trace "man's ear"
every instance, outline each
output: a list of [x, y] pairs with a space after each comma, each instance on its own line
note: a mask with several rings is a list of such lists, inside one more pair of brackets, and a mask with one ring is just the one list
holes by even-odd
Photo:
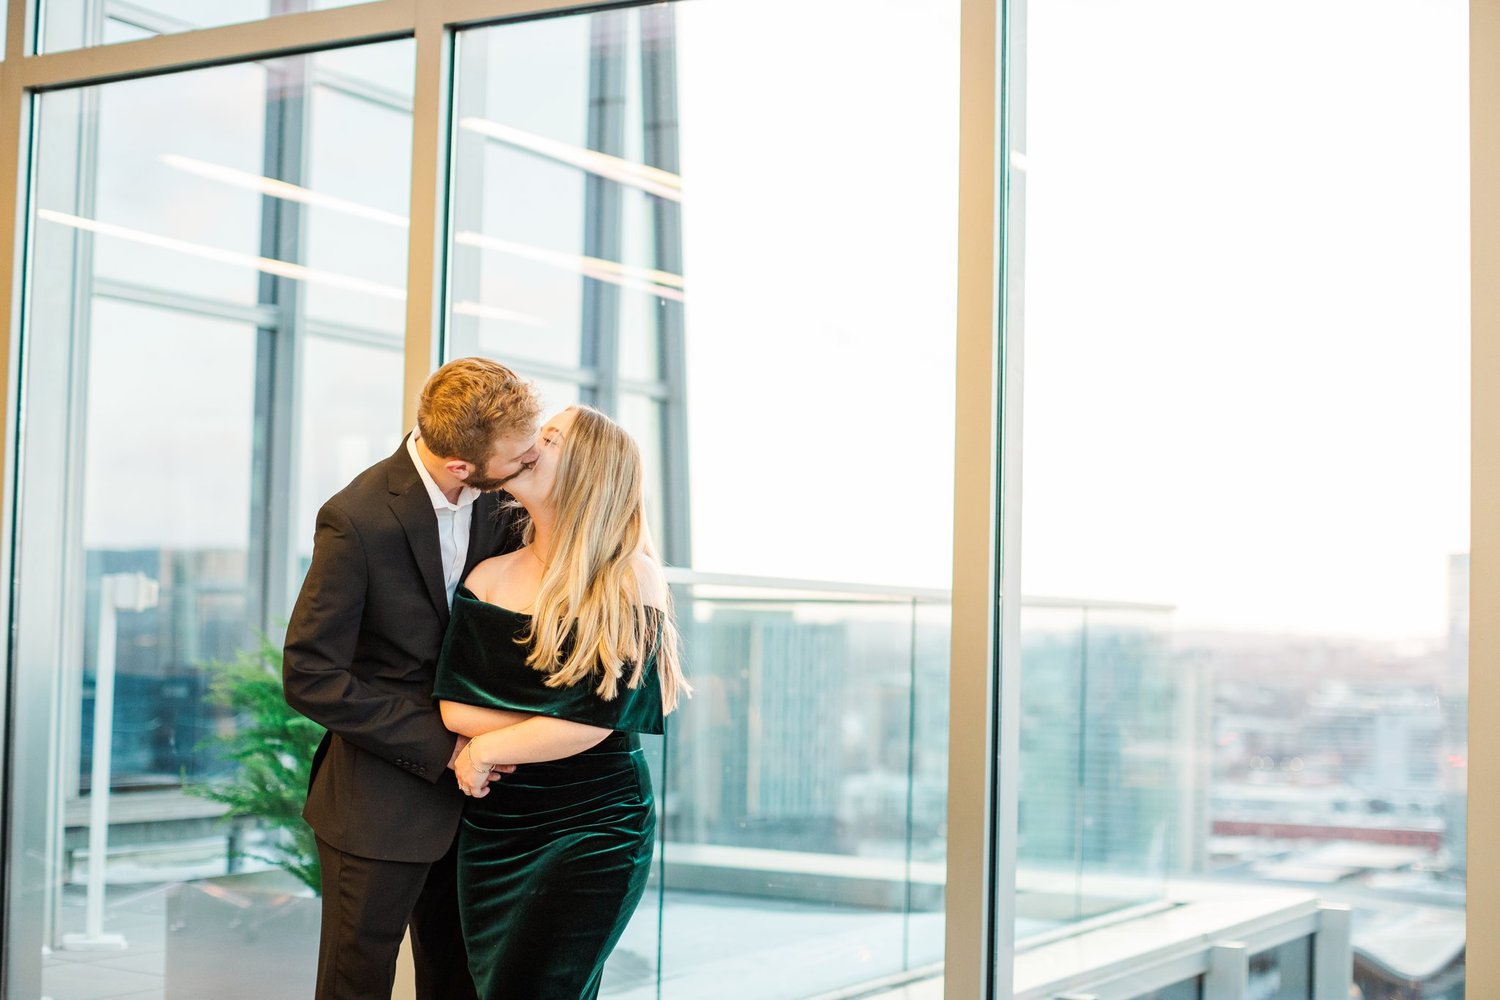
[[466, 481], [474, 470], [474, 466], [470, 463], [466, 461], [458, 459], [450, 459], [444, 463], [444, 468], [452, 475], [460, 481]]

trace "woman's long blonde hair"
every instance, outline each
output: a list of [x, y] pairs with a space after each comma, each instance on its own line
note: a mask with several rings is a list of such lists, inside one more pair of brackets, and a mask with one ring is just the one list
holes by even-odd
[[[602, 412], [583, 405], [571, 407], [576, 417], [564, 440], [550, 499], [556, 506], [555, 522], [542, 580], [534, 605], [531, 627], [518, 641], [532, 645], [527, 661], [534, 669], [549, 673], [548, 687], [567, 687], [599, 673], [596, 692], [606, 702], [618, 696], [622, 678], [630, 689], [639, 687], [647, 660], [654, 653], [665, 712], [670, 712], [691, 689], [683, 677], [669, 591], [660, 613], [660, 630], [654, 629], [640, 592], [634, 561], [644, 555], [659, 564], [645, 516], [641, 455], [634, 439]], [[523, 541], [533, 543], [533, 524], [526, 522]]]

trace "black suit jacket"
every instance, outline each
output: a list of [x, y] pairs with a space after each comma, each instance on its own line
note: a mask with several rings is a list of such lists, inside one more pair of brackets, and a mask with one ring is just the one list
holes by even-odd
[[[455, 743], [431, 698], [437, 659], [449, 618], [435, 514], [429, 495], [403, 443], [396, 453], [358, 476], [319, 510], [312, 561], [289, 622], [283, 661], [284, 692], [290, 706], [330, 730], [315, 754], [304, 816], [320, 838], [346, 853], [384, 860], [430, 863], [443, 855], [454, 840], [464, 799], [447, 768]], [[516, 547], [514, 511], [500, 506], [498, 494], [484, 494], [474, 502], [465, 574], [480, 560]]]

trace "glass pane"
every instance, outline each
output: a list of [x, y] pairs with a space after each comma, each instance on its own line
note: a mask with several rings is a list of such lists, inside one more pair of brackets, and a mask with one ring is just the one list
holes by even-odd
[[1312, 1000], [1312, 938], [1301, 938], [1251, 956], [1249, 963], [1249, 995], [1266, 1000]]
[[[593, 177], [574, 163], [586, 149], [591, 110], [590, 94], [591, 68], [590, 30], [594, 22], [616, 24], [624, 19], [618, 16], [606, 20], [574, 17], [461, 35], [457, 74], [453, 222], [450, 355], [485, 354], [519, 363], [530, 361], [573, 368], [597, 365], [600, 340], [616, 322], [604, 299], [614, 294], [604, 241], [606, 225], [584, 222], [593, 202], [606, 194], [618, 197], [620, 185]], [[610, 131], [614, 116], [599, 110], [597, 130]]]
[[[263, 195], [254, 187], [267, 172], [264, 133], [271, 75], [262, 64], [245, 64], [192, 75], [193, 87], [180, 76], [154, 77], [47, 97], [43, 128], [65, 113], [97, 135], [98, 157], [76, 169], [89, 175], [86, 186], [74, 193], [56, 185], [57, 196], [45, 199], [39, 217], [46, 226], [61, 226], [86, 235], [95, 259], [94, 274], [103, 279], [245, 306], [257, 304], [260, 273], [254, 263], [264, 252], [261, 214]], [[202, 125], [184, 129], [185, 119]]]
[[914, 969], [941, 962], [944, 958], [945, 896], [947, 849], [949, 674], [951, 631], [951, 608], [945, 601], [925, 599], [914, 602], [913, 661], [911, 700], [909, 860], [909, 894], [906, 965]]
[[[698, 694], [677, 717], [664, 754], [659, 910], [638, 913], [613, 962], [652, 962], [654, 978], [618, 996], [789, 998], [818, 995], [929, 967], [943, 956], [951, 507], [958, 4], [927, 5], [918, 19], [900, 3], [752, 4], [725, 0], [558, 17], [462, 32], [457, 47], [447, 355], [490, 354], [536, 379], [555, 409], [563, 386], [614, 414], [642, 443], [656, 538], [679, 580], [677, 599]], [[870, 157], [870, 136], [888, 135], [898, 113], [903, 140]], [[789, 592], [789, 578], [832, 589]], [[888, 72], [894, 50], [911, 72]]]
[[584, 388], [576, 383], [557, 379], [539, 378], [530, 378], [543, 405], [543, 414], [549, 415], [581, 402], [586, 394]]
[[[82, 501], [86, 601], [80, 732], [86, 734], [77, 749], [76, 781], [81, 793], [90, 792], [96, 700], [103, 579], [110, 575], [139, 572], [163, 584], [156, 607], [119, 617], [114, 658], [111, 785], [114, 789], [174, 787], [224, 770], [229, 762], [200, 746], [224, 715], [207, 702], [207, 661], [232, 658], [248, 634], [251, 433], [255, 332], [251, 326], [100, 299], [91, 311], [87, 369], [91, 374], [85, 408]], [[212, 489], [181, 488], [185, 475], [163, 477], [163, 469], [193, 470], [192, 480], [214, 484]], [[224, 373], [212, 381], [182, 377], [195, 370]], [[172, 368], [162, 369], [160, 358], [172, 358]]]
[[[318, 82], [340, 88], [382, 104], [397, 104], [409, 112], [411, 108], [414, 66], [409, 48], [402, 46], [385, 44], [348, 47], [317, 53], [315, 63]], [[398, 206], [389, 206], [394, 210], [406, 211], [404, 203]], [[391, 164], [406, 170], [410, 164]]]
[[[1196, 899], [1233, 896], [1248, 880], [1269, 899], [1314, 897], [1355, 908], [1355, 978], [1365, 995], [1435, 995], [1463, 981], [1467, 611], [1469, 419], [1467, 30], [1463, 3], [1398, 2], [1382, 9], [1336, 0], [1243, 9], [1146, 0], [1114, 7], [1071, 0], [1030, 7], [1026, 38], [1025, 137], [1011, 164], [1025, 230], [1017, 292], [1024, 300], [1023, 588], [1086, 607], [1139, 608], [1148, 628], [1023, 617], [1022, 846], [1060, 834], [1041, 809], [1066, 815], [1069, 795], [1084, 795], [1081, 829], [1103, 822], [1109, 842], [1055, 847], [1059, 873], [1076, 868], [1082, 918], [1113, 888], [1135, 889], [1138, 901], [1171, 908], [1189, 886]], [[1304, 996], [1302, 975], [1280, 951], [1251, 995]], [[1420, 163], [1394, 161], [1387, 153], [1391, 120], [1407, 122]], [[1421, 191], [1421, 211], [1407, 212], [1390, 192]], [[1046, 785], [1045, 774], [1075, 779], [1074, 789]]]
[[[618, 418], [621, 424], [636, 440], [641, 450], [643, 463], [647, 469], [660, 470], [664, 468], [663, 405], [656, 400], [636, 395], [623, 395], [618, 403]], [[648, 484], [646, 503], [651, 533], [659, 546], [664, 537], [665, 527], [663, 498], [652, 484]]]
[[926, 825], [925, 861], [909, 861], [913, 752], [910, 731], [916, 621], [912, 602], [880, 602], [856, 594], [815, 596], [755, 585], [737, 589], [699, 586], [678, 594], [680, 619], [698, 693], [673, 730], [669, 780], [677, 795], [665, 838], [662, 996], [687, 1000], [710, 995], [731, 1000], [811, 996], [900, 972], [914, 964], [914, 946], [927, 962], [942, 956], [942, 867]]
[[[25, 360], [19, 545], [16, 697], [28, 707], [14, 734], [14, 754], [28, 763], [12, 788], [9, 871], [26, 872], [5, 913], [6, 995], [69, 997], [309, 996], [318, 930], [318, 900], [292, 873], [311, 746], [287, 746], [258, 726], [280, 724], [278, 638], [308, 554], [316, 505], [399, 443], [403, 363], [400, 338], [405, 276], [410, 97], [342, 84], [313, 55], [44, 94], [39, 99]], [[382, 45], [384, 63], [411, 65], [411, 42]], [[254, 799], [226, 815], [236, 791]]]
[[296, 552], [295, 579], [300, 582], [312, 553], [313, 526], [319, 506], [358, 474], [397, 449], [407, 429], [400, 427], [403, 361], [399, 347], [375, 347], [323, 337], [307, 337], [302, 346], [302, 382], [297, 426], [300, 430], [298, 497], [293, 524]]
[[[356, 5], [367, 0], [133, 0], [128, 4], [99, 4], [84, 0], [41, 0], [43, 15], [42, 52], [52, 52], [81, 48], [140, 37], [260, 20], [276, 14]], [[100, 16], [100, 7], [107, 8], [107, 16]]]
[[[348, 91], [335, 84], [321, 84], [310, 89], [308, 130], [314, 135], [360, 135], [361, 142], [318, 142], [309, 150], [306, 185], [311, 192], [337, 192], [336, 196], [315, 198], [306, 204], [306, 263], [316, 273], [355, 275], [356, 281], [309, 281], [306, 287], [306, 315], [311, 320], [387, 333], [392, 347], [398, 346], [405, 327], [404, 310], [408, 227], [406, 205], [410, 190], [410, 158], [383, 154], [380, 169], [370, 170], [371, 150], [397, 150], [408, 143], [411, 124], [410, 92], [369, 94]], [[412, 50], [410, 43], [379, 47], [389, 58], [411, 64]], [[394, 81], [410, 85], [410, 72]]]
[[663, 366], [663, 344], [668, 334], [667, 325], [673, 321], [674, 311], [668, 299], [636, 288], [622, 287], [619, 293], [619, 356], [620, 374], [622, 378], [644, 382], [661, 380], [667, 376]]
[[1165, 850], [1175, 833], [1169, 821], [1177, 794], [1173, 756], [1178, 698], [1166, 649], [1166, 609], [1113, 607], [1069, 600], [1031, 598], [1023, 605], [1022, 716], [1017, 857], [1017, 937], [1023, 939], [1159, 896], [1163, 892]]

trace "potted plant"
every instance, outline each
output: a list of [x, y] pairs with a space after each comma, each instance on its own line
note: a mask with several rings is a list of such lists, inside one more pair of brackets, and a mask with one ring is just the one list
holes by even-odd
[[216, 674], [210, 689], [210, 700], [232, 711], [236, 723], [231, 731], [212, 738], [212, 743], [238, 767], [229, 779], [193, 786], [188, 791], [228, 806], [226, 820], [253, 821], [271, 833], [262, 850], [244, 854], [269, 862], [291, 874], [316, 894], [321, 890], [320, 871], [314, 835], [301, 816], [313, 754], [325, 730], [288, 706], [284, 698], [281, 680], [281, 651], [262, 636], [257, 649], [242, 652], [234, 661], [209, 664]]

